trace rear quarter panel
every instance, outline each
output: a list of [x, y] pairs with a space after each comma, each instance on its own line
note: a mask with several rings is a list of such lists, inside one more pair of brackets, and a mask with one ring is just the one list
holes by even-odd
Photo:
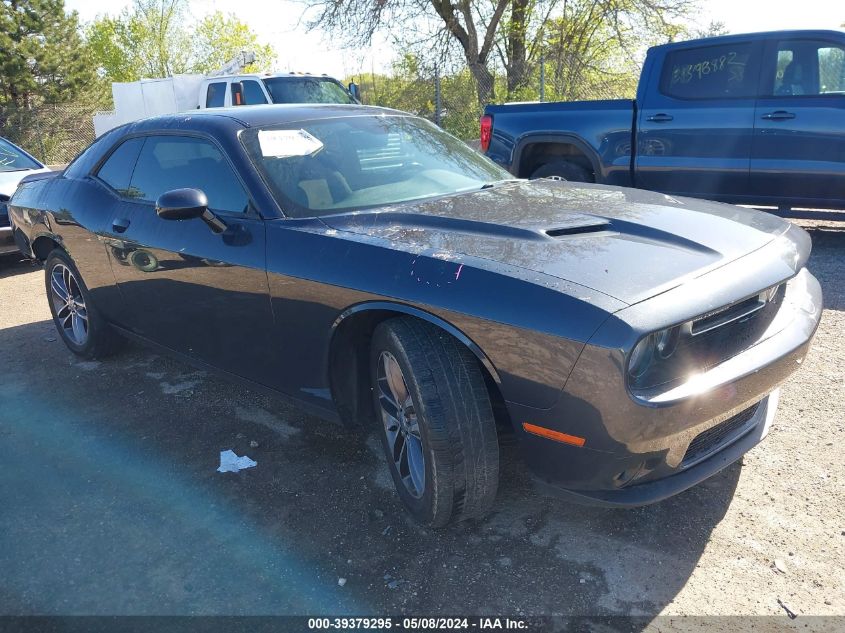
[[74, 261], [99, 309], [110, 319], [115, 319], [116, 306], [121, 304], [103, 241], [100, 236], [106, 224], [111, 219], [116, 199], [102, 187], [89, 180], [70, 179], [59, 177], [27, 183], [20, 187], [10, 202], [10, 214], [17, 229], [21, 231], [30, 247], [39, 238], [51, 239], [67, 252]]

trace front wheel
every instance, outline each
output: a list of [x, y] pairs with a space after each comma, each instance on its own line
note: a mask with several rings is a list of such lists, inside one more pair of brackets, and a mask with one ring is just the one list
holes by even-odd
[[371, 349], [371, 381], [382, 442], [396, 489], [405, 507], [418, 522], [435, 527], [483, 515], [492, 505], [497, 490], [499, 454], [495, 423], [490, 399], [478, 362], [469, 350], [448, 334], [428, 323], [409, 317], [400, 317], [382, 323], [374, 333]]
[[119, 349], [124, 341], [104, 320], [94, 306], [89, 292], [72, 260], [65, 251], [57, 248], [50, 253], [45, 262], [45, 280], [50, 309], [56, 327], [63, 341], [72, 352], [84, 358], [93, 359], [109, 355]]

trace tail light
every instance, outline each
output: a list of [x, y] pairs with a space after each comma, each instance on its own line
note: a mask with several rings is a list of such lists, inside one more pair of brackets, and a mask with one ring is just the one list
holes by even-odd
[[485, 152], [488, 150], [490, 144], [492, 133], [493, 120], [491, 115], [483, 115], [480, 120], [480, 146], [482, 151]]

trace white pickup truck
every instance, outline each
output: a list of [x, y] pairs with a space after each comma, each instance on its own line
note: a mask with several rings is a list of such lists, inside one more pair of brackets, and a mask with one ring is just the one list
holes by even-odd
[[186, 74], [157, 79], [144, 79], [133, 82], [111, 84], [115, 109], [109, 112], [99, 112], [94, 115], [94, 126], [96, 136], [125, 123], [147, 117], [197, 109], [275, 103], [358, 103], [358, 88], [353, 82], [346, 87], [336, 79], [328, 76], [289, 72], [283, 73], [238, 74], [213, 76]]

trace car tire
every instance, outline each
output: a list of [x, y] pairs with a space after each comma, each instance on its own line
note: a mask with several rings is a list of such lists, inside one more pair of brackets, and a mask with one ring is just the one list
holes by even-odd
[[577, 182], [593, 182], [594, 180], [590, 172], [582, 166], [574, 162], [566, 160], [557, 160], [542, 165], [533, 172], [530, 177], [532, 179], [547, 178], [556, 176], [568, 181]]
[[55, 326], [60, 336], [69, 349], [78, 356], [88, 359], [102, 358], [117, 352], [126, 341], [102, 317], [94, 305], [89, 291], [70, 256], [63, 249], [55, 248], [48, 256], [45, 262], [45, 281], [48, 301]]
[[[370, 364], [373, 395], [379, 431], [390, 471], [399, 497], [414, 519], [424, 525], [436, 527], [484, 515], [492, 506], [498, 486], [499, 451], [494, 414], [481, 369], [475, 356], [455, 338], [433, 325], [412, 317], [399, 317], [384, 322], [377, 327], [372, 338]], [[401, 404], [401, 411], [394, 406], [394, 402]]]

